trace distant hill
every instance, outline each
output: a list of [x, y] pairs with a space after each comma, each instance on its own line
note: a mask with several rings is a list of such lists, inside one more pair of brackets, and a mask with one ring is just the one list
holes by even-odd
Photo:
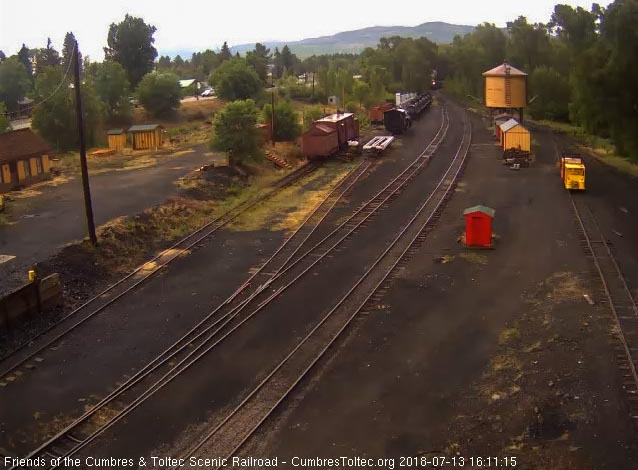
[[[472, 32], [475, 27], [466, 25], [456, 25], [443, 22], [428, 22], [414, 27], [400, 26], [376, 26], [352, 31], [342, 32], [329, 36], [305, 39], [298, 41], [265, 41], [266, 46], [272, 50], [276, 47], [280, 48], [287, 44], [295, 54], [302, 58], [314, 55], [336, 53], [357, 53], [368, 47], [376, 47], [382, 37], [397, 36], [418, 38], [425, 37], [436, 43], [451, 43], [455, 35], [462, 35]], [[243, 53], [254, 48], [254, 44], [242, 44], [231, 47], [231, 51]]]
[[[455, 35], [464, 35], [473, 31], [474, 26], [449, 24], [444, 22], [428, 22], [414, 27], [400, 26], [377, 26], [339, 33], [329, 36], [325, 36], [294, 41], [260, 41], [273, 51], [277, 47], [281, 48], [287, 44], [295, 54], [302, 58], [316, 55], [338, 53], [358, 53], [367, 47], [376, 47], [382, 37], [398, 36], [415, 38], [425, 37], [439, 44], [451, 43]], [[187, 49], [159, 51], [161, 55], [168, 55], [173, 58], [179, 54], [184, 59], [190, 58], [193, 51]], [[231, 52], [243, 54], [254, 48], [254, 43], [231, 46]]]

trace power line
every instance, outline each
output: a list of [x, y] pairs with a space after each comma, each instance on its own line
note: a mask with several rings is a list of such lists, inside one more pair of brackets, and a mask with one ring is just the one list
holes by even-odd
[[[43, 104], [55, 96], [65, 82], [70, 71], [74, 59], [73, 59], [75, 52], [77, 43], [74, 43], [73, 48], [70, 54], [71, 59], [68, 64], [64, 75], [61, 82], [57, 86], [51, 94], [46, 98], [30, 107], [30, 111]], [[4, 112], [6, 113], [0, 113], [1, 115], [9, 116], [16, 113]]]

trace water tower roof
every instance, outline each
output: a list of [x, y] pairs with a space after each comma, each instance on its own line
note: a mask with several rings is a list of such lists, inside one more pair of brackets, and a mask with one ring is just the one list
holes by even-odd
[[506, 76], [506, 70], [509, 69], [509, 76], [527, 76], [528, 74], [518, 69], [507, 63], [504, 63], [490, 70], [483, 73], [483, 76], [495, 76], [499, 77], [502, 76]]

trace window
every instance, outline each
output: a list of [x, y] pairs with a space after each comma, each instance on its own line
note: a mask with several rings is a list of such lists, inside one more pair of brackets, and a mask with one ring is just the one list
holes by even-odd
[[38, 175], [43, 173], [42, 159], [43, 158], [39, 157], [37, 158], [36, 159], [36, 167]]
[[23, 160], [22, 162], [24, 170], [25, 176], [26, 177], [31, 177], [31, 171], [30, 164], [29, 160]]

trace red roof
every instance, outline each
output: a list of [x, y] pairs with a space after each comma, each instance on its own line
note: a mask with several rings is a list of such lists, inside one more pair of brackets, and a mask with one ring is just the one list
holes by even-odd
[[30, 128], [26, 128], [0, 134], [0, 163], [7, 163], [30, 157], [37, 156], [50, 153], [50, 148], [46, 142], [39, 136], [34, 133]]

